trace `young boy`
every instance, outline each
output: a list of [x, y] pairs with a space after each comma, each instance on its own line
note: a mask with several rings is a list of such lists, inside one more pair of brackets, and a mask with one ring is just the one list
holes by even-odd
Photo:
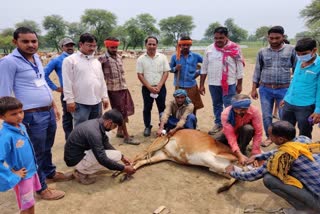
[[319, 151], [320, 143], [305, 144], [306, 142], [310, 142], [310, 139], [304, 136], [300, 136], [294, 139], [296, 132], [295, 127], [287, 121], [278, 121], [271, 124], [268, 130], [269, 137], [278, 147], [279, 149], [251, 157], [247, 163], [252, 163], [256, 160], [266, 160], [262, 166], [253, 170], [246, 172], [236, 172], [233, 165], [228, 166], [226, 169], [226, 173], [239, 180], [250, 181], [255, 181], [263, 177], [264, 185], [273, 192], [287, 201], [296, 209], [293, 213], [320, 213], [320, 156]]
[[12, 188], [14, 188], [20, 212], [24, 214], [33, 214], [35, 201], [34, 198], [34, 192], [41, 189], [41, 185], [38, 178], [36, 162], [34, 151], [25, 127], [22, 123], [24, 117], [24, 113], [22, 109], [22, 104], [17, 98], [6, 96], [0, 98], [0, 119], [4, 120], [2, 129], [0, 131], [0, 191], [6, 191]]

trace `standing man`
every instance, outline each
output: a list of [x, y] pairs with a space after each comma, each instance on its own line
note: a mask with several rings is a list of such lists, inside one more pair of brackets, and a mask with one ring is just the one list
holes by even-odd
[[120, 45], [120, 41], [116, 38], [112, 37], [108, 37], [104, 42], [107, 51], [104, 56], [99, 58], [100, 63], [101, 62], [105, 80], [107, 85], [109, 98], [112, 109], [116, 109], [122, 114], [123, 118], [123, 124], [118, 127], [117, 133], [116, 137], [124, 138], [124, 143], [138, 145], [140, 142], [135, 141], [133, 136], [129, 136], [127, 128], [126, 123], [128, 123], [128, 116], [134, 115], [134, 104], [126, 83], [124, 69], [122, 60], [120, 55], [117, 54], [118, 46]]
[[194, 114], [196, 114], [197, 109], [203, 108], [203, 105], [199, 91], [196, 80], [196, 72], [198, 63], [202, 63], [202, 58], [199, 53], [194, 53], [189, 50], [192, 45], [192, 39], [188, 36], [182, 36], [178, 42], [177, 53], [172, 56], [170, 64], [171, 70], [175, 75], [174, 78], [174, 84], [177, 89], [183, 89], [187, 91], [188, 95], [192, 102], [194, 106]]
[[138, 58], [136, 68], [138, 77], [143, 86], [142, 87], [142, 94], [144, 103], [143, 116], [145, 128], [144, 132], [144, 136], [150, 136], [152, 127], [151, 122], [151, 114], [152, 106], [155, 99], [159, 114], [163, 112], [165, 108], [166, 90], [165, 83], [168, 77], [168, 73], [170, 69], [168, 61], [165, 55], [157, 52], [158, 39], [154, 36], [150, 36], [145, 39], [145, 44], [147, 52]]
[[[64, 99], [63, 92], [62, 69], [62, 63], [65, 58], [70, 55], [74, 53], [74, 46], [75, 44], [72, 39], [68, 38], [63, 38], [59, 43], [60, 46], [63, 52], [61, 55], [51, 60], [44, 69], [45, 74], [45, 78], [47, 82], [47, 83], [52, 90], [61, 93], [60, 99], [61, 101], [63, 112], [62, 119], [62, 123], [65, 134], [65, 139], [66, 141], [73, 128], [73, 118], [71, 113], [67, 111], [67, 107], [66, 102], [62, 99]], [[60, 86], [58, 86], [52, 82], [52, 81], [49, 77], [53, 71], [54, 69], [59, 79], [59, 82]]]
[[[268, 30], [268, 38], [269, 46], [260, 50], [257, 56], [255, 69], [253, 77], [253, 82], [251, 96], [254, 99], [258, 99], [258, 95], [257, 88], [259, 88], [260, 99], [262, 111], [264, 128], [267, 138], [262, 144], [262, 146], [268, 146], [272, 143], [268, 135], [267, 131], [272, 122], [272, 115], [274, 103], [279, 107], [279, 103], [284, 97], [290, 84], [291, 76], [291, 69], [295, 67], [296, 54], [293, 46], [284, 43], [284, 29], [280, 26], [274, 26]], [[281, 111], [279, 115], [281, 119]]]
[[241, 93], [242, 89], [242, 84], [244, 61], [242, 57], [240, 47], [235, 43], [228, 39], [228, 29], [225, 27], [219, 27], [214, 30], [214, 43], [207, 47], [204, 57], [201, 75], [200, 76], [200, 92], [203, 96], [205, 92], [204, 82], [208, 74], [208, 79], [209, 89], [213, 104], [213, 110], [215, 118], [215, 124], [208, 134], [213, 135], [222, 129], [221, 118], [221, 114], [223, 110], [223, 106], [226, 107], [230, 106], [232, 97], [237, 93]]
[[39, 193], [42, 199], [49, 200], [56, 200], [64, 197], [65, 193], [62, 191], [49, 188], [46, 183], [47, 178], [57, 181], [67, 180], [72, 178], [66, 176], [62, 173], [56, 171], [56, 167], [52, 162], [52, 154], [51, 149], [54, 143], [56, 128], [56, 120], [60, 117], [52, 95], [51, 90], [45, 81], [43, 68], [40, 59], [36, 53], [38, 49], [38, 37], [36, 33], [30, 29], [25, 27], [20, 27], [15, 30], [13, 34], [13, 42], [16, 47], [12, 53], [0, 60], [0, 96], [9, 96], [13, 95], [23, 103], [24, 117], [23, 122], [27, 129], [28, 134], [33, 145], [38, 167], [37, 171], [41, 185]]
[[282, 109], [282, 120], [285, 120], [289, 122], [294, 126], [298, 123], [299, 135], [303, 135], [312, 138], [311, 134], [313, 128], [313, 124], [320, 122], [320, 58], [317, 54], [317, 45], [316, 40], [309, 38], [303, 38], [298, 41], [295, 47], [295, 52], [296, 50], [298, 60], [293, 77], [292, 82], [284, 98], [284, 102], [281, 103]]
[[87, 120], [98, 118], [102, 115], [102, 103], [105, 110], [108, 106], [108, 96], [106, 83], [105, 83], [101, 64], [98, 59], [94, 59], [94, 53], [97, 47], [97, 40], [95, 36], [89, 33], [85, 33], [80, 36], [79, 45], [79, 51], [76, 53], [66, 58], [63, 62], [62, 71], [64, 91], [64, 99], [67, 104], [67, 111], [73, 113], [74, 125], [75, 126]]

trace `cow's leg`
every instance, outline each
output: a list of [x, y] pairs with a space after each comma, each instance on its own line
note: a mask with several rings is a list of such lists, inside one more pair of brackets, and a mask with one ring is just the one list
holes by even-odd
[[134, 164], [134, 168], [137, 169], [146, 164], [151, 164], [159, 162], [165, 160], [169, 160], [169, 157], [162, 151], [160, 150], [156, 152], [151, 158], [147, 159], [141, 160]]

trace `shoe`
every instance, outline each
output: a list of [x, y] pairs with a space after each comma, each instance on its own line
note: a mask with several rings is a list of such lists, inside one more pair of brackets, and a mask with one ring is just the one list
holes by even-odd
[[129, 138], [125, 138], [123, 142], [127, 144], [135, 145], [139, 145], [141, 143], [137, 141], [135, 141], [135, 140], [131, 135]]
[[144, 130], [143, 136], [144, 135], [146, 137], [150, 136], [151, 134], [151, 132], [152, 126], [148, 126], [150, 127], [146, 127]]
[[76, 181], [84, 185], [87, 185], [92, 184], [96, 182], [96, 178], [94, 177], [90, 177], [90, 175], [84, 174], [76, 170], [73, 173], [73, 175]]
[[45, 179], [50, 183], [51, 182], [59, 182], [72, 180], [74, 178], [72, 174], [70, 173], [65, 173], [65, 174], [61, 172], [57, 172], [57, 170], [55, 174], [52, 178], [49, 178]]
[[41, 199], [48, 200], [57, 200], [63, 198], [65, 196], [65, 192], [60, 190], [53, 189], [48, 187], [49, 188], [47, 188], [40, 193], [40, 195]]
[[273, 142], [268, 138], [266, 140], [261, 143], [262, 148], [263, 147], [267, 147], [270, 146]]
[[215, 124], [212, 129], [207, 133], [210, 135], [214, 135], [220, 131], [222, 130], [222, 126], [220, 125]]

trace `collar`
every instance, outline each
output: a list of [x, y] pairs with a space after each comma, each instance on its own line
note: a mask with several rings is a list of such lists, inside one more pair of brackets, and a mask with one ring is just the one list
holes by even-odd
[[71, 54], [66, 53], [68, 52], [63, 51], [61, 55], [66, 56], [70, 56]]
[[81, 52], [82, 51], [77, 51], [77, 54], [82, 58], [84, 58], [88, 60], [94, 59], [94, 53], [91, 55], [86, 55]]
[[[155, 58], [159, 56], [161, 54], [157, 52], [156, 52], [154, 57], [152, 58]], [[144, 55], [145, 56], [149, 58], [151, 58], [147, 53], [146, 51]]]
[[[22, 56], [20, 52], [19, 52], [17, 48], [15, 48], [12, 53], [13, 56], [24, 59], [25, 60], [26, 60], [24, 56]], [[33, 54], [34, 59], [36, 59], [38, 56], [38, 54], [34, 53], [36, 54]]]
[[268, 49], [272, 50], [270, 51], [279, 52], [281, 51], [288, 45], [284, 43], [283, 44], [281, 48], [276, 50], [271, 48], [270, 44], [268, 44]]
[[102, 133], [105, 134], [106, 129], [105, 128], [103, 124], [104, 122], [103, 118], [99, 118], [98, 120], [97, 118], [99, 125], [99, 127]]
[[22, 134], [20, 135], [25, 135], [25, 131], [23, 125], [21, 124], [19, 124], [19, 128], [16, 127], [11, 125], [4, 121], [3, 123], [3, 127], [5, 127], [5, 128], [17, 133]]

